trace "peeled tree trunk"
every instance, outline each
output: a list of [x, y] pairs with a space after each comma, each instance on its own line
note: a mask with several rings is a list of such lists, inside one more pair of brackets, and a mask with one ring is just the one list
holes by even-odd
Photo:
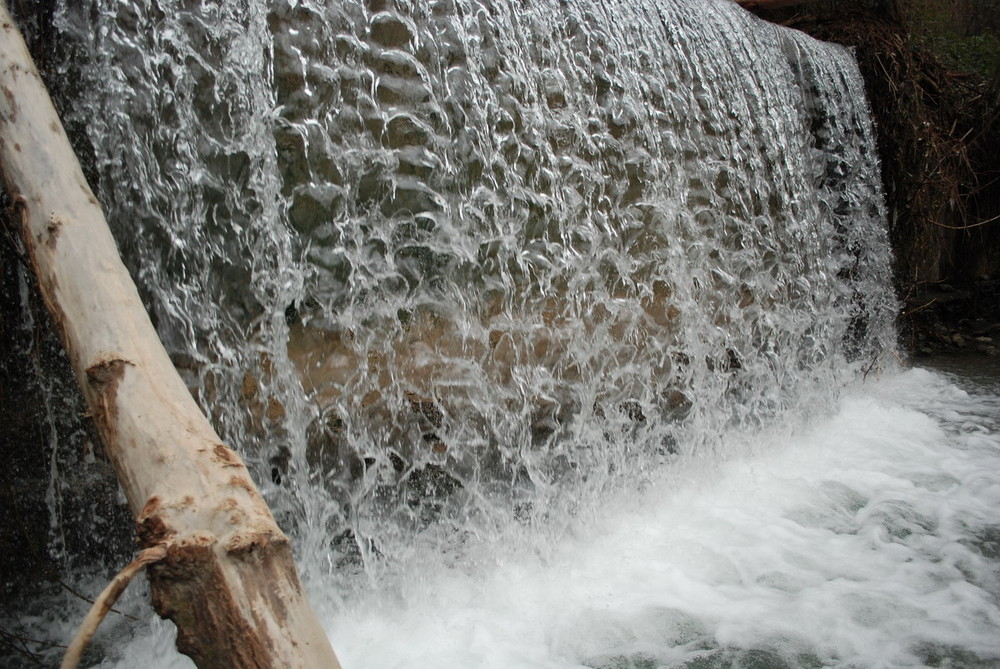
[[333, 668], [340, 667], [326, 636], [301, 588], [288, 538], [281, 532], [238, 455], [222, 443], [174, 369], [150, 321], [116, 247], [98, 201], [87, 184], [58, 117], [24, 43], [4, 3], [0, 2], [0, 166], [37, 279], [136, 521], [137, 540], [144, 552], [155, 610], [178, 626], [178, 650], [192, 657], [199, 667], [252, 668], [274, 667]]

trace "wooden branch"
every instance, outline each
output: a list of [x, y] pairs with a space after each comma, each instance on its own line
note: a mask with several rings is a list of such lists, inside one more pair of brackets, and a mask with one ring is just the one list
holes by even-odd
[[135, 576], [146, 566], [163, 559], [168, 553], [163, 545], [143, 550], [136, 559], [120, 571], [96, 599], [64, 655], [60, 669], [76, 669], [84, 650], [101, 622], [114, 605], [118, 598]]
[[280, 531], [239, 456], [222, 443], [174, 369], [144, 309], [136, 289], [120, 257], [97, 200], [87, 184], [58, 117], [24, 43], [4, 3], [0, 2], [0, 172], [21, 219], [23, 239], [38, 283], [137, 522], [137, 537], [141, 548], [163, 547], [167, 555], [147, 569], [155, 610], [178, 625], [178, 649], [192, 657], [199, 667], [254, 668], [274, 667], [331, 668], [340, 667], [327, 638], [301, 588], [287, 537]]

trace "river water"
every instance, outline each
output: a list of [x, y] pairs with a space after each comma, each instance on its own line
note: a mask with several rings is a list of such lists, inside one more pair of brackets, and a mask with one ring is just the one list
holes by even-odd
[[[242, 453], [279, 521], [292, 537], [307, 588], [346, 667], [803, 667], [988, 666], [1000, 660], [997, 392], [988, 382], [899, 367], [884, 207], [864, 86], [850, 52], [759, 21], [728, 0], [690, 2], [283, 0], [215, 4], [166, 0], [97, 0], [58, 7], [56, 23], [72, 54], [56, 69], [69, 85], [66, 118], [80, 130], [109, 222], [165, 345], [220, 434]], [[139, 587], [121, 605], [135, 617], [109, 620], [89, 655], [92, 666], [189, 667], [172, 649], [171, 625], [154, 620]], [[77, 604], [54, 596], [15, 612], [24, 636], [64, 638], [78, 619]], [[86, 467], [67, 443], [54, 449], [52, 489], [66, 488], [69, 473]], [[97, 590], [108, 566], [77, 569], [77, 589]]]

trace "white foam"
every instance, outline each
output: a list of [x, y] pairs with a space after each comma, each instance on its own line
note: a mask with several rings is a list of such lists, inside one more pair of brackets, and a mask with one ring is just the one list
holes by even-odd
[[[519, 544], [498, 548], [492, 559], [445, 563], [430, 556], [384, 582], [361, 588], [331, 613], [332, 593], [314, 592], [345, 668], [452, 667], [536, 668], [681, 666], [695, 660], [714, 667], [725, 658], [764, 659], [772, 666], [922, 667], [941, 657], [966, 662], [1000, 660], [1000, 568], [996, 559], [1000, 525], [1000, 437], [994, 431], [998, 399], [969, 396], [928, 371], [913, 370], [862, 386], [845, 398], [833, 417], [818, 418], [794, 437], [762, 438], [742, 446], [755, 454], [726, 462], [691, 461], [671, 468], [652, 488], [611, 500], [600, 517], [578, 522], [552, 547], [530, 530]], [[170, 631], [160, 626], [129, 644], [115, 666], [144, 666], [150, 669], [186, 666], [164, 652]]]

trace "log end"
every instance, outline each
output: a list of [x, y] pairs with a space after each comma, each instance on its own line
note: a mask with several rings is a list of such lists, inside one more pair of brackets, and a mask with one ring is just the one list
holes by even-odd
[[289, 542], [283, 534], [270, 532], [245, 532], [234, 534], [223, 545], [212, 535], [193, 534], [168, 546], [166, 558], [148, 568], [153, 606], [160, 615], [173, 621], [178, 629], [177, 647], [201, 668], [230, 667], [253, 668], [275, 667], [275, 658], [282, 658], [280, 667], [315, 667], [314, 646], [334, 657], [324, 634], [304, 645], [293, 640], [303, 641], [301, 623], [304, 614], [313, 615], [299, 583]]

